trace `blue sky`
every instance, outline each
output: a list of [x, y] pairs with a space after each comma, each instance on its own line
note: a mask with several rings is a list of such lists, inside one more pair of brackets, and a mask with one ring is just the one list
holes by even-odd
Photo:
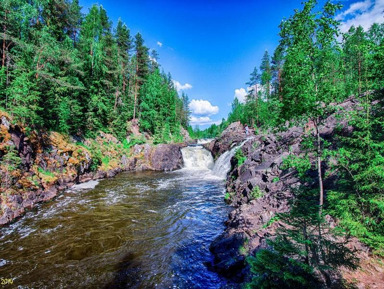
[[[227, 117], [236, 91], [240, 99], [245, 90], [249, 75], [255, 66], [259, 67], [261, 58], [266, 49], [271, 55], [278, 42], [279, 24], [283, 18], [287, 18], [292, 15], [295, 8], [302, 8], [301, 0], [272, 0], [266, 1], [252, 0], [223, 0], [219, 1], [207, 0], [187, 0], [183, 1], [149, 0], [112, 1], [108, 0], [79, 0], [85, 13], [92, 4], [101, 4], [107, 11], [115, 26], [119, 17], [130, 28], [132, 36], [139, 31], [143, 36], [146, 46], [157, 51], [159, 55], [159, 62], [164, 70], [171, 73], [174, 80], [178, 82], [177, 86], [184, 89], [192, 102], [190, 107], [194, 113], [192, 120], [193, 125], [199, 124], [200, 128], [205, 128], [207, 125]], [[352, 24], [361, 24], [368, 28], [373, 20], [383, 22], [384, 0], [364, 0], [360, 1], [340, 1], [344, 6], [344, 13], [338, 16], [343, 23], [342, 29], [346, 30]], [[319, 8], [326, 0], [319, 0]]]

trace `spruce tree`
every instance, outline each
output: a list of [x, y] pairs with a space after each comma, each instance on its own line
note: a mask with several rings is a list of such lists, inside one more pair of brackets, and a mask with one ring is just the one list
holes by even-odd
[[271, 84], [272, 77], [272, 73], [270, 61], [270, 57], [268, 51], [265, 51], [264, 55], [263, 55], [260, 67], [261, 75], [260, 80], [261, 78], [261, 83], [264, 87], [265, 93], [265, 97], [267, 100], [270, 96]]

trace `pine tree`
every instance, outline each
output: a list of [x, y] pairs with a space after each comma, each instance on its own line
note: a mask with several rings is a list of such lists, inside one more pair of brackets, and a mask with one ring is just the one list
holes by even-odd
[[276, 95], [277, 95], [277, 99], [281, 102], [283, 100], [282, 87], [282, 71], [284, 60], [284, 49], [280, 44], [275, 50], [272, 59], [272, 68], [271, 66], [272, 72], [272, 84], [275, 96]]
[[73, 41], [73, 46], [76, 47], [76, 43], [78, 42], [78, 37], [80, 29], [82, 24], [83, 16], [81, 12], [82, 7], [79, 4], [79, 0], [72, 0], [72, 1], [69, 7], [69, 25], [67, 33]]
[[[328, 227], [322, 216], [319, 216], [317, 203], [316, 192], [302, 187], [295, 192], [295, 196], [291, 202], [291, 207], [290, 212], [278, 215], [279, 220], [285, 224], [277, 230], [276, 237], [272, 240], [268, 240], [271, 249], [261, 250], [257, 252], [255, 257], [251, 257], [247, 260], [251, 267], [251, 271], [255, 274], [252, 281], [247, 288], [324, 288], [321, 279], [324, 279], [327, 286], [330, 286], [332, 282], [331, 272], [342, 266], [356, 270], [358, 260], [354, 257], [354, 252], [346, 247], [349, 238], [341, 238], [340, 233]], [[270, 262], [273, 258], [274, 262]]]
[[[259, 124], [259, 97], [258, 86], [260, 82], [261, 76], [258, 72], [258, 70], [256, 66], [250, 75], [250, 79], [246, 84], [250, 89], [248, 97], [247, 95], [248, 111], [249, 119], [248, 121], [251, 125], [252, 127], [260, 125]], [[255, 114], [256, 116], [255, 118], [251, 116], [251, 115]]]
[[248, 85], [250, 88], [250, 92], [255, 96], [253, 97], [257, 98], [258, 94], [257, 88], [258, 90], [258, 85], [260, 82], [260, 75], [258, 72], [258, 70], [256, 66], [250, 75], [250, 80], [245, 84]]
[[265, 97], [267, 100], [270, 96], [271, 84], [272, 77], [272, 73], [270, 61], [270, 57], [268, 51], [265, 51], [264, 56], [263, 54], [262, 61], [260, 67], [261, 75], [260, 80], [261, 78], [261, 83], [264, 87], [265, 93]]
[[141, 87], [144, 83], [148, 74], [148, 63], [149, 59], [148, 54], [148, 48], [144, 46], [144, 41], [140, 33], [137, 33], [135, 36], [134, 46], [135, 44], [135, 63], [136, 67], [134, 81], [134, 107], [133, 118], [136, 119], [137, 108], [139, 104], [138, 95], [139, 97], [139, 92]]

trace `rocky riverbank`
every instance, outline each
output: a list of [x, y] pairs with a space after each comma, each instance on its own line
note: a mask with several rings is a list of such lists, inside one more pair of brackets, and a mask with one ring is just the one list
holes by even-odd
[[32, 132], [26, 133], [26, 128], [11, 124], [11, 118], [5, 113], [0, 114], [0, 156], [2, 160], [0, 167], [1, 182], [0, 187], [0, 225], [6, 224], [24, 214], [26, 210], [35, 207], [37, 203], [50, 200], [57, 196], [60, 192], [78, 183], [114, 176], [121, 171], [140, 171], [144, 170], [165, 171], [171, 171], [183, 167], [183, 161], [180, 149], [186, 144], [162, 144], [158, 145], [122, 143], [111, 135], [102, 132], [94, 139], [77, 139], [54, 132]]
[[[246, 261], [246, 257], [255, 254], [259, 249], [268, 248], [266, 240], [274, 236], [277, 228], [285, 225], [273, 218], [276, 214], [285, 212], [289, 210], [289, 201], [292, 197], [292, 190], [302, 185], [295, 170], [291, 168], [284, 168], [282, 161], [290, 155], [300, 156], [304, 152], [300, 142], [311, 129], [311, 124], [307, 124], [302, 127], [292, 127], [283, 132], [244, 136], [244, 129], [240, 123], [236, 123], [223, 132], [222, 136], [207, 146], [215, 156], [244, 141], [243, 145], [231, 160], [231, 170], [227, 176], [226, 187], [226, 200], [233, 208], [226, 223], [227, 229], [211, 244], [210, 249], [214, 256], [213, 268], [223, 275], [235, 281], [240, 283], [249, 281], [250, 273]], [[352, 127], [348, 126], [345, 118], [339, 116], [356, 105], [354, 99], [350, 99], [339, 105], [340, 111], [328, 117], [320, 128], [320, 134], [323, 139], [330, 140], [335, 136], [336, 130], [338, 135], [349, 135], [352, 131]], [[323, 162], [325, 192], [334, 186], [337, 176]], [[370, 253], [368, 248], [354, 238], [348, 246], [357, 250], [360, 258], [367, 259]], [[338, 221], [327, 215], [327, 220], [332, 227]], [[380, 280], [380, 269], [369, 271]], [[355, 275], [348, 272], [344, 272], [344, 276]], [[363, 280], [358, 279], [358, 283], [365, 284]], [[314, 172], [313, 179], [316, 179], [316, 172]], [[315, 182], [312, 186], [318, 186]], [[371, 282], [370, 286], [376, 284]]]

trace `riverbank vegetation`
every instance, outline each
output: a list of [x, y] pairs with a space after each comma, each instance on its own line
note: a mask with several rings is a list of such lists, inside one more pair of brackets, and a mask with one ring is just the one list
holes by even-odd
[[[166, 74], [161, 68], [156, 51], [148, 49], [140, 32], [133, 36], [125, 23], [121, 20], [113, 24], [102, 6], [93, 5], [85, 15], [78, 0], [45, 0], [41, 1], [3, 0], [0, 6], [0, 198], [0, 224], [8, 223], [39, 202], [51, 199], [60, 191], [76, 183], [114, 175], [123, 170], [148, 169], [161, 170], [158, 159], [153, 163], [151, 158], [155, 153], [151, 144], [183, 142], [188, 136], [186, 130], [189, 125], [189, 100], [186, 94], [179, 95], [170, 74]], [[144, 143], [150, 144], [133, 150], [133, 146]]]
[[[352, 252], [340, 242], [336, 242], [341, 235], [357, 237], [379, 256], [384, 256], [384, 229], [382, 220], [384, 216], [384, 157], [383, 129], [384, 125], [383, 111], [384, 65], [384, 24], [374, 24], [366, 31], [361, 27], [351, 27], [347, 33], [341, 33], [335, 15], [341, 6], [327, 2], [321, 9], [314, 0], [309, 0], [289, 18], [280, 23], [280, 44], [271, 56], [266, 50], [259, 68], [255, 67], [248, 82], [249, 92], [244, 103], [234, 100], [227, 122], [239, 121], [253, 126], [256, 132], [283, 130], [289, 126], [297, 125], [305, 128], [306, 135], [301, 142], [302, 155], [286, 159], [285, 165], [302, 171], [301, 176], [308, 179], [302, 181], [307, 185], [300, 188], [301, 192], [292, 201], [291, 211], [278, 217], [289, 226], [277, 232], [276, 240], [269, 240], [270, 251], [261, 250], [248, 260], [255, 277], [248, 287], [255, 288], [286, 288], [308, 288], [321, 279], [330, 286], [331, 273], [341, 266], [356, 268], [356, 263]], [[330, 139], [323, 138], [319, 129], [325, 119], [337, 111], [339, 116], [334, 126], [340, 126], [340, 131]], [[324, 191], [324, 178], [331, 174], [337, 176], [336, 185], [332, 190]], [[337, 105], [350, 97], [357, 104], [353, 110], [343, 112], [344, 107]], [[335, 234], [324, 220], [327, 215], [337, 218], [339, 222]], [[349, 134], [342, 133], [342, 126], [351, 128]], [[280, 261], [270, 264], [271, 258]]]
[[[132, 145], [150, 140], [154, 143], [181, 142], [187, 129], [192, 138], [216, 137], [231, 123], [239, 121], [252, 127], [255, 132], [283, 130], [290, 126], [300, 126], [306, 129], [300, 144], [302, 155], [285, 158], [284, 165], [288, 168], [295, 168], [304, 185], [297, 189], [291, 204], [291, 211], [277, 216], [287, 226], [277, 231], [276, 238], [269, 240], [268, 250], [262, 250], [247, 258], [253, 277], [248, 286], [254, 288], [301, 288], [316, 287], [320, 279], [328, 285], [335, 271], [341, 266], [356, 268], [357, 262], [354, 252], [344, 245], [352, 235], [371, 248], [374, 254], [384, 257], [384, 115], [383, 111], [384, 81], [384, 24], [375, 24], [366, 31], [361, 27], [352, 27], [345, 33], [341, 33], [335, 16], [341, 7], [328, 1], [323, 7], [318, 7], [315, 0], [309, 0], [289, 18], [280, 23], [280, 43], [272, 54], [266, 51], [259, 66], [254, 68], [247, 83], [249, 90], [244, 103], [235, 98], [228, 119], [203, 131], [189, 127], [188, 95], [179, 96], [170, 75], [161, 71], [157, 53], [145, 46], [143, 37], [138, 32], [133, 38], [128, 27], [120, 19], [114, 27], [102, 6], [93, 5], [84, 16], [78, 0], [32, 1], [4, 0], [0, 9], [0, 121], [1, 190], [11, 197], [18, 178], [17, 188], [39, 186], [46, 189], [57, 180], [54, 169], [65, 167], [65, 173], [74, 183], [81, 169], [106, 171], [124, 166]], [[16, 149], [7, 145], [11, 139], [10, 128], [20, 143], [43, 139], [48, 134], [53, 144], [64, 135], [80, 141], [72, 145], [65, 139], [54, 146], [58, 151], [51, 152], [52, 146], [33, 146], [37, 151], [26, 151], [25, 155], [46, 154], [36, 166], [27, 169], [34, 173], [22, 175], [21, 145]], [[324, 138], [319, 129], [326, 118], [337, 111], [339, 118], [334, 121], [336, 126], [351, 128], [346, 132], [341, 129], [330, 138]], [[324, 190], [324, 180], [330, 174], [336, 176], [332, 190]], [[345, 111], [339, 104], [349, 98], [356, 104], [353, 110]], [[247, 160], [240, 150], [236, 155], [239, 166]], [[337, 219], [337, 226], [331, 227], [326, 220], [327, 216]], [[254, 199], [262, 198], [263, 194], [255, 189]], [[136, 161], [145, 155], [145, 151], [138, 151]], [[96, 142], [85, 142], [86, 138], [95, 138]]]

